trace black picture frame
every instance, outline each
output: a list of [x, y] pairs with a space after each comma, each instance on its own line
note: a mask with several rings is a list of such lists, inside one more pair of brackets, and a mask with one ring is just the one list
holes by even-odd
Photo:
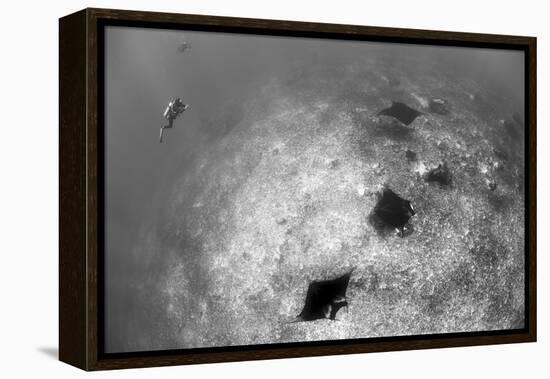
[[[536, 77], [536, 38], [511, 36], [297, 22], [89, 8], [59, 19], [60, 146], [59, 151], [60, 184], [59, 281], [59, 359], [84, 370], [97, 370], [312, 356], [524, 342], [536, 342]], [[262, 345], [123, 353], [104, 353], [103, 301], [104, 283], [103, 239], [104, 179], [103, 119], [104, 81], [103, 53], [104, 29], [106, 25], [145, 27], [299, 37], [308, 37], [445, 46], [479, 47], [520, 50], [525, 52], [526, 245], [525, 252], [526, 271], [525, 299], [526, 309], [525, 328], [513, 330], [376, 338]]]

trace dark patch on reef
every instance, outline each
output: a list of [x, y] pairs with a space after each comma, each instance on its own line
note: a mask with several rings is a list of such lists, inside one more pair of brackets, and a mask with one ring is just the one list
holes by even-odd
[[332, 169], [335, 169], [339, 168], [341, 164], [339, 159], [335, 159], [333, 160], [329, 163], [329, 167]]
[[508, 161], [509, 157], [507, 153], [503, 150], [498, 148], [494, 148], [493, 151], [496, 157], [503, 161]]
[[406, 158], [408, 162], [413, 162], [417, 161], [417, 154], [414, 152], [410, 150], [406, 150], [405, 155]]
[[443, 187], [451, 186], [452, 182], [452, 176], [446, 162], [438, 165], [438, 167], [431, 169], [425, 176], [425, 181], [431, 183], [436, 183]]
[[391, 122], [377, 125], [376, 126], [373, 131], [373, 134], [380, 137], [386, 137], [395, 140], [407, 140], [411, 139], [413, 135], [414, 129], [406, 126], [401, 123], [392, 120]]

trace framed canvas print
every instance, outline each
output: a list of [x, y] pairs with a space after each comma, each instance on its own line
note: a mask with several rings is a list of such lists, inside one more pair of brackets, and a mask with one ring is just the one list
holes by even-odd
[[536, 341], [536, 108], [536, 38], [98, 9], [88, 9], [60, 18], [60, 360], [84, 369], [92, 370]]

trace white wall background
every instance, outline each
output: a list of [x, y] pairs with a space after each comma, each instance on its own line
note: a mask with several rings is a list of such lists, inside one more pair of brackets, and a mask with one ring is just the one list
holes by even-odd
[[549, 116], [543, 105], [549, 103], [548, 70], [550, 60], [548, 14], [544, 0], [498, 1], [463, 0], [450, 2], [417, 0], [365, 1], [315, 1], [279, 0], [275, 1], [215, 0], [131, 0], [79, 1], [60, 0], [53, 2], [12, 1], [3, 3], [0, 39], [0, 184], [0, 376], [5, 378], [32, 377], [72, 378], [83, 376], [83, 372], [57, 361], [57, 343], [58, 153], [58, 74], [58, 18], [87, 6], [262, 18], [504, 34], [538, 36], [538, 190], [539, 236], [538, 241], [539, 343], [326, 357], [134, 370], [90, 374], [97, 377], [132, 378], [252, 377], [271, 378], [303, 376], [318, 378], [347, 375], [354, 377], [459, 378], [493, 377], [502, 378], [546, 377], [550, 371], [550, 330], [547, 320], [550, 301], [546, 300], [550, 273], [549, 261], [546, 255], [550, 244], [545, 232], [550, 223], [543, 214], [550, 209], [550, 201], [545, 196], [550, 180], [545, 164], [550, 162], [550, 149], [545, 147], [550, 135], [545, 127]]

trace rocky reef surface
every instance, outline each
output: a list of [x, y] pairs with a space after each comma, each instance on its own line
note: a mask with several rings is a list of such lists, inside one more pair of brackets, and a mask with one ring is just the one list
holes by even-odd
[[[136, 293], [134, 315], [128, 322], [128, 350], [206, 347], [522, 328], [524, 320], [524, 168], [522, 116], [515, 117], [502, 94], [485, 89], [481, 83], [463, 81], [430, 67], [393, 66], [391, 70], [372, 59], [351, 64], [276, 77], [259, 84], [255, 96], [242, 103], [223, 123], [224, 135], [210, 138], [199, 151], [182, 163], [156, 217], [146, 223], [133, 255], [142, 267], [134, 284]], [[347, 293], [349, 308], [338, 313], [338, 321], [324, 320], [290, 323], [302, 309], [309, 282], [340, 276], [354, 266]], [[378, 225], [370, 217], [384, 187], [410, 201], [415, 211], [404, 234]], [[397, 101], [422, 113], [408, 125], [379, 112]]]

